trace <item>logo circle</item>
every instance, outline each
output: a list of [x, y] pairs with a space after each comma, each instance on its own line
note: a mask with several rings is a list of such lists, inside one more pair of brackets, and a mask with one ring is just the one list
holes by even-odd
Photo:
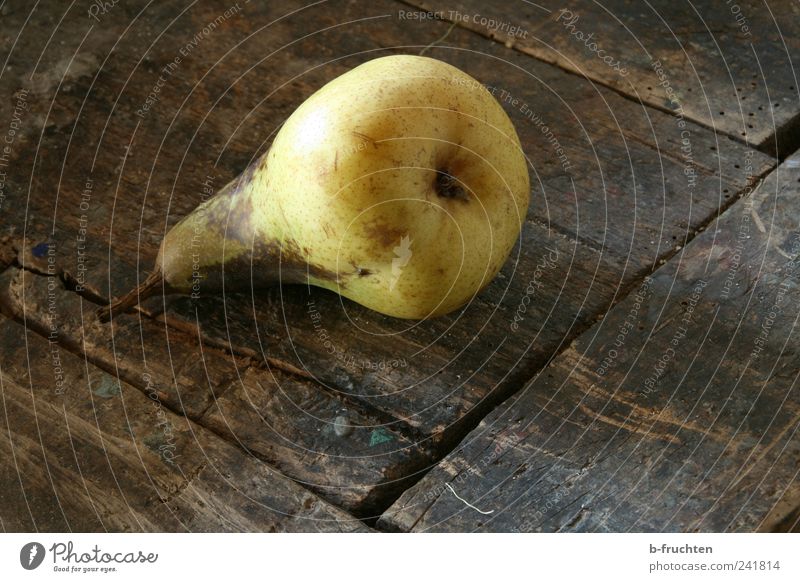
[[43, 545], [37, 542], [30, 542], [23, 546], [20, 552], [20, 562], [23, 568], [27, 570], [33, 570], [40, 566], [45, 557], [45, 549]]

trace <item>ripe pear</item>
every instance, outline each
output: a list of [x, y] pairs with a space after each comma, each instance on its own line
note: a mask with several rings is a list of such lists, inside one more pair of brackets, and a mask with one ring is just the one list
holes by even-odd
[[465, 304], [493, 279], [508, 257], [520, 233], [529, 202], [528, 167], [512, 122], [490, 92], [472, 77], [442, 61], [420, 56], [398, 55], [373, 59], [338, 77], [309, 97], [287, 120], [268, 151], [257, 159], [238, 177], [174, 226], [163, 239], [153, 273], [137, 288], [98, 312], [101, 321], [158, 292], [190, 294], [196, 298], [205, 293], [254, 289], [278, 283], [302, 283], [326, 288], [376, 311], [400, 318], [418, 319], [445, 314]]

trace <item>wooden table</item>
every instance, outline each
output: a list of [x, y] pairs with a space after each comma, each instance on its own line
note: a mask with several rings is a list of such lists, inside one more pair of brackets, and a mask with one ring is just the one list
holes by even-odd
[[[0, 135], [13, 138], [0, 164], [0, 335], [1, 426], [0, 522], [5, 531], [185, 530], [602, 531], [744, 531], [796, 529], [800, 505], [800, 410], [797, 347], [800, 162], [800, 102], [793, 62], [800, 62], [800, 7], [787, 1], [739, 1], [737, 14], [713, 2], [586, 2], [567, 9], [555, 2], [335, 1], [321, 3], [127, 2], [100, 9], [5, 2], [0, 31]], [[205, 189], [222, 187], [270, 145], [271, 136], [298, 105], [324, 83], [365, 60], [392, 53], [424, 54], [450, 62], [493, 88], [514, 122], [531, 165], [531, 204], [520, 241], [499, 277], [463, 311], [415, 326], [365, 310], [324, 290], [291, 287], [213, 298], [157, 297], [105, 327], [94, 320], [94, 309], [145, 279], [165, 231], [202, 201]], [[320, 343], [319, 320], [336, 350]], [[348, 420], [352, 431], [335, 430], [336, 418]]]

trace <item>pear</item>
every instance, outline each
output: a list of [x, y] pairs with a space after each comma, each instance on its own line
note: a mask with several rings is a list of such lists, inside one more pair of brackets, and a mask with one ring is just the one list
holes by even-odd
[[512, 122], [489, 91], [469, 75], [442, 61], [421, 56], [397, 55], [373, 59], [334, 79], [308, 98], [286, 121], [268, 150], [238, 177], [174, 226], [162, 240], [154, 271], [140, 286], [97, 313], [102, 321], [159, 292], [190, 294], [193, 298], [222, 291], [251, 290], [278, 283], [308, 284], [328, 289], [378, 312], [399, 318], [418, 319], [445, 314], [464, 305], [492, 280], [507, 259], [519, 235], [530, 202], [528, 166]]

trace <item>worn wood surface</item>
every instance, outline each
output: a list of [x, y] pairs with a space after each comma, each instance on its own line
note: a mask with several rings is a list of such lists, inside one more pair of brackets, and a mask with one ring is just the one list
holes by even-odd
[[[648, 110], [609, 91], [464, 31], [452, 30], [445, 42], [455, 48], [431, 48], [427, 54], [449, 61], [512, 98], [504, 100], [531, 161], [534, 187], [531, 208], [519, 247], [499, 278], [464, 311], [417, 325], [377, 315], [324, 291], [295, 288], [274, 289], [255, 298], [237, 294], [202, 302], [202, 318], [197, 318], [194, 304], [186, 298], [169, 298], [167, 316], [202, 327], [203, 333], [255, 354], [276, 356], [309, 373], [325, 385], [384, 412], [446, 448], [463, 429], [531, 375], [569, 337], [583, 329], [614, 300], [615, 294], [669, 255], [771, 164], [768, 158], [690, 124], [681, 129], [674, 117]], [[401, 22], [396, 4], [375, 3], [370, 6], [347, 4], [335, 14], [338, 23], [369, 16], [391, 15], [352, 31], [349, 26], [314, 39], [316, 43], [347, 48], [346, 52], [373, 49], [377, 44], [421, 45], [444, 36], [448, 27], [440, 22]], [[688, 130], [696, 181], [688, 188], [680, 132]], [[570, 165], [566, 170], [534, 115], [544, 124], [557, 124], [558, 140]], [[378, 55], [372, 52], [325, 66], [322, 76], [331, 78], [355, 63]], [[312, 24], [290, 21], [294, 37], [317, 29]], [[289, 54], [285, 66], [280, 60], [269, 67], [272, 72], [289, 68]], [[326, 351], [324, 341], [329, 338], [335, 351]], [[123, 267], [115, 262], [112, 273]], [[162, 308], [156, 300], [151, 309]]]
[[476, 0], [410, 0], [408, 4], [427, 10], [439, 17], [480, 33], [537, 58], [593, 80], [658, 109], [673, 112], [719, 132], [773, 153], [790, 154], [800, 143], [800, 94], [796, 67], [800, 56], [800, 5], [786, 0], [746, 0], [734, 2], [654, 0], [612, 0], [566, 4], [552, 0], [537, 2], [510, 0], [489, 3]]
[[4, 531], [367, 531], [361, 522], [325, 502], [291, 480], [193, 422], [166, 409], [154, 386], [145, 393], [61, 348], [54, 342], [0, 315], [0, 453], [0, 523]]
[[[319, 386], [293, 374], [261, 368], [248, 359], [234, 357], [207, 346], [183, 331], [165, 330], [163, 325], [148, 319], [122, 318], [112, 326], [101, 324], [94, 319], [95, 305], [64, 288], [60, 278], [47, 275], [46, 257], [31, 256], [24, 262], [34, 272], [11, 268], [0, 276], [0, 304], [5, 312], [44, 337], [52, 335], [57, 344], [88, 359], [93, 365], [148, 394], [155, 393], [165, 407], [188, 417], [232, 443], [240, 445], [300, 483], [342, 507], [362, 513], [374, 510], [375, 498], [399, 495], [405, 484], [402, 478], [427, 465], [428, 457], [414, 442], [337, 398], [320, 391]], [[336, 432], [337, 418], [349, 428]]]
[[[535, 377], [517, 397], [492, 412], [453, 452], [384, 514], [388, 525], [409, 531], [754, 531], [768, 525], [792, 524], [800, 482], [800, 410], [797, 324], [800, 317], [800, 155], [795, 155], [771, 174], [754, 194], [738, 202], [666, 265], [659, 269]], [[481, 515], [453, 496], [450, 486], [464, 499], [491, 515]]]
[[[327, 498], [362, 515], [381, 509], [485, 414], [516, 389], [644, 276], [668, 258], [774, 165], [768, 157], [692, 123], [631, 101], [615, 92], [470, 32], [436, 21], [410, 21], [401, 16], [407, 5], [382, 0], [373, 3], [333, 2], [306, 7], [301, 3], [248, 4], [210, 29], [230, 5], [220, 2], [158, 4], [120, 3], [95, 23], [86, 17], [86, 5], [77, 5], [64, 17], [51, 5], [22, 29], [28, 9], [24, 3], [10, 3], [0, 42], [12, 65], [1, 72], [0, 121], [12, 118], [23, 87], [25, 107], [3, 199], [3, 231], [15, 241], [10, 259], [41, 273], [42, 243], [50, 241], [65, 287], [62, 298], [62, 345], [142, 389], [136, 370], [146, 357], [168, 405], [274, 465]], [[415, 325], [374, 314], [323, 290], [288, 287], [222, 298], [150, 300], [141, 316], [123, 315], [113, 327], [114, 343], [86, 317], [91, 304], [121, 294], [147, 275], [165, 229], [193, 209], [210, 190], [224, 185], [270, 144], [272, 131], [316, 88], [362, 61], [393, 52], [422, 52], [460, 67], [493, 88], [514, 121], [531, 164], [532, 204], [518, 248], [499, 278], [462, 313]], [[43, 293], [42, 275], [14, 273], [7, 287], [26, 289], [5, 306], [19, 321], [45, 321], [26, 301]], [[357, 428], [344, 439], [333, 431], [335, 417], [345, 414]], [[165, 78], [154, 101], [144, 108], [161, 75]], [[82, 285], [82, 299], [70, 291]]]

